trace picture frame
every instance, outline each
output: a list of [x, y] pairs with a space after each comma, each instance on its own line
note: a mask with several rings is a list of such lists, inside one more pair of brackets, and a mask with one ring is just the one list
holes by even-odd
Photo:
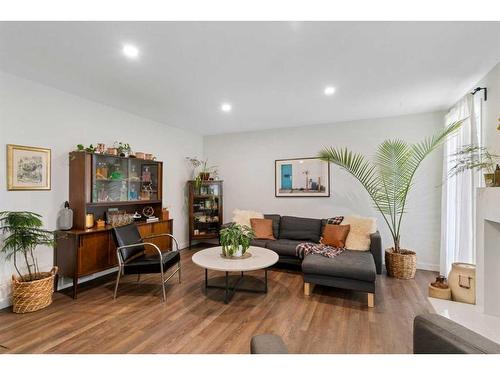
[[45, 148], [7, 144], [7, 190], [11, 191], [22, 190], [51, 190], [51, 149]]
[[322, 160], [316, 157], [301, 158], [281, 159], [275, 160], [275, 197], [330, 197], [330, 163]]

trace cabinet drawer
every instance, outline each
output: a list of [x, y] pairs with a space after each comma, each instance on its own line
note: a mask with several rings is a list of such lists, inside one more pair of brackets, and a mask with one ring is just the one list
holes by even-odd
[[110, 239], [109, 232], [101, 232], [99, 233], [93, 233], [80, 236], [78, 258], [78, 275], [81, 276], [101, 271], [110, 267], [111, 266], [109, 253], [110, 249]]

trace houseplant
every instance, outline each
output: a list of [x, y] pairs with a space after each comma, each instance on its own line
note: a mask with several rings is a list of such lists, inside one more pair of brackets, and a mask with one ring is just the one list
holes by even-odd
[[217, 166], [208, 166], [208, 159], [202, 160], [197, 158], [193, 158], [187, 157], [187, 161], [191, 164], [193, 168], [193, 172], [195, 181], [202, 181], [209, 180], [211, 174], [217, 174]]
[[222, 247], [222, 255], [226, 257], [239, 257], [243, 256], [250, 246], [251, 241], [255, 235], [253, 230], [249, 226], [232, 223], [220, 230], [220, 243]]
[[500, 163], [500, 155], [490, 153], [486, 147], [469, 144], [462, 147], [459, 151], [452, 155], [453, 159], [452, 161], [453, 165], [449, 172], [449, 176], [452, 177], [469, 170], [475, 170], [484, 171], [484, 178], [486, 186], [500, 185], [500, 181], [494, 181], [494, 173], [496, 164]]
[[388, 274], [401, 279], [409, 279], [414, 277], [416, 269], [416, 252], [401, 248], [401, 226], [406, 207], [408, 195], [413, 185], [415, 174], [422, 162], [430, 153], [436, 149], [452, 134], [460, 128], [462, 121], [452, 124], [436, 134], [416, 144], [411, 144], [399, 139], [385, 141], [379, 145], [374, 161], [369, 161], [361, 154], [352, 152], [345, 148], [324, 148], [319, 155], [321, 159], [337, 165], [355, 177], [367, 191], [376, 208], [381, 214], [390, 231], [393, 241], [393, 247], [385, 250], [385, 261]]
[[[12, 276], [13, 312], [22, 313], [36, 311], [51, 304], [54, 285], [54, 278], [57, 272], [57, 266], [49, 272], [40, 272], [37, 259], [35, 255], [36, 248], [40, 245], [54, 246], [53, 233], [42, 228], [41, 216], [35, 213], [23, 211], [15, 212], [5, 211], [0, 213], [0, 229], [4, 237], [0, 251], [5, 254], [5, 260], [12, 260], [18, 276]], [[24, 264], [19, 266], [19, 257]]]

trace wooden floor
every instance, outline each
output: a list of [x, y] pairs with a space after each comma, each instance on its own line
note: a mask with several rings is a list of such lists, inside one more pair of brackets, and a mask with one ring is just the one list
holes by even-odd
[[[192, 250], [184, 250], [182, 256], [183, 273], [181, 285], [174, 276], [168, 283], [167, 304], [162, 304], [157, 275], [145, 275], [138, 284], [135, 276], [126, 276], [119, 290], [119, 297], [113, 301], [113, 280], [81, 289], [77, 301], [65, 294], [55, 293], [53, 304], [42, 311], [21, 315], [13, 314], [7, 309], [0, 311], [0, 353], [248, 353], [250, 339], [254, 334], [273, 333], [282, 336], [291, 353], [412, 353], [412, 323], [415, 315], [433, 310], [426, 298], [426, 286], [435, 276], [434, 272], [418, 271], [415, 280], [397, 280], [383, 275], [377, 277], [375, 308], [369, 309], [366, 305], [366, 294], [316, 286], [310, 297], [304, 297], [302, 275], [297, 272], [273, 269], [269, 273], [269, 290], [268, 294], [237, 293], [228, 306], [223, 303], [223, 290], [210, 289], [205, 296], [202, 270], [191, 262]], [[263, 271], [248, 273], [256, 279], [249, 279], [247, 285], [260, 283]], [[222, 273], [208, 272], [212, 282], [222, 281]]]

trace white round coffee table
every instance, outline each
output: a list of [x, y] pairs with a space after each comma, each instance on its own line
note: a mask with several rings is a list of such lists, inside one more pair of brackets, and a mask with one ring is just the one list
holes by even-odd
[[[193, 263], [205, 269], [205, 291], [209, 288], [225, 289], [225, 295], [224, 302], [227, 304], [237, 290], [241, 291], [267, 293], [267, 268], [275, 264], [279, 259], [278, 254], [271, 250], [259, 247], [250, 246], [247, 252], [251, 255], [244, 258], [225, 258], [221, 256], [222, 248], [220, 246], [199, 251], [192, 256]], [[244, 277], [244, 272], [259, 270], [265, 270], [264, 289], [257, 289], [237, 288]], [[225, 272], [225, 286], [208, 285], [208, 270], [220, 271]], [[233, 285], [229, 286], [229, 272], [240, 272], [241, 274], [237, 281]]]

